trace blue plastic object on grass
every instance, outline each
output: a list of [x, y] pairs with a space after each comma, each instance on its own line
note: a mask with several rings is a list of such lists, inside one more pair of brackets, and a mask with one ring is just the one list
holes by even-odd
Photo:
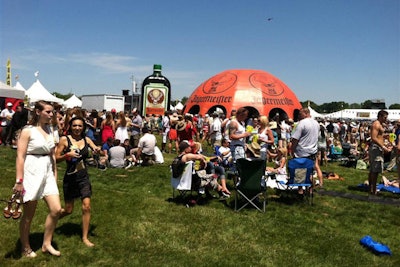
[[360, 240], [360, 243], [368, 248], [377, 254], [381, 254], [392, 255], [391, 251], [389, 247], [383, 244], [377, 242], [373, 240], [371, 236], [367, 235]]

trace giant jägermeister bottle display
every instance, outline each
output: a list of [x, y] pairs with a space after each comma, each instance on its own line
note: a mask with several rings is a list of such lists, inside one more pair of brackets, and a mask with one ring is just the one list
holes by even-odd
[[145, 78], [142, 84], [141, 92], [142, 100], [142, 116], [154, 114], [163, 115], [165, 111], [169, 109], [170, 105], [171, 93], [171, 88], [169, 80], [161, 74], [162, 66], [158, 64], [154, 64], [153, 69], [153, 74]]

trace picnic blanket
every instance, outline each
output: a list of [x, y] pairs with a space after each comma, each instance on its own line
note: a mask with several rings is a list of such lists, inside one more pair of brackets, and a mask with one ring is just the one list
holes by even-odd
[[[400, 188], [399, 188], [392, 186], [386, 186], [383, 184], [378, 184], [377, 187], [377, 191], [382, 191], [389, 192], [397, 194], [400, 194]], [[361, 184], [359, 184], [358, 187], [364, 189], [368, 190], [369, 186], [363, 183]]]

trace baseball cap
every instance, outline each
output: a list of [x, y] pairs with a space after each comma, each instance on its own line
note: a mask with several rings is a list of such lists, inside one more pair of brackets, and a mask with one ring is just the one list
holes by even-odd
[[12, 107], [14, 105], [10, 102], [8, 102], [7, 105], [8, 107]]
[[115, 113], [113, 112], [116, 112], [116, 110], [117, 109], [113, 108], [112, 107], [111, 112]]

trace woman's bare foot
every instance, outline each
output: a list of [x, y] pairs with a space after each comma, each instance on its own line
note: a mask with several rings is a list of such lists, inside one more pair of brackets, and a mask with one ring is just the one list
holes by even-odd
[[45, 253], [47, 252], [48, 253], [55, 256], [59, 256], [61, 255], [60, 251], [59, 251], [55, 249], [50, 245], [45, 246], [44, 244], [42, 247], [42, 252]]
[[82, 239], [83, 243], [87, 246], [90, 247], [94, 247], [95, 245], [87, 239]]

